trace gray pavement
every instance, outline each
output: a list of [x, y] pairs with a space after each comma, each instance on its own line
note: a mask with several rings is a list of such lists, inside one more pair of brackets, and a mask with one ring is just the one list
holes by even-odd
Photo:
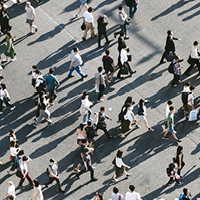
[[[92, 198], [95, 191], [103, 193], [105, 200], [109, 199], [112, 192], [112, 188], [116, 185], [124, 196], [130, 184], [134, 184], [137, 192], [141, 194], [142, 200], [150, 200], [161, 197], [167, 200], [175, 199], [181, 194], [184, 187], [188, 187], [195, 199], [200, 198], [199, 188], [200, 184], [199, 174], [200, 170], [199, 165], [200, 150], [199, 141], [199, 114], [197, 122], [186, 122], [183, 118], [180, 94], [184, 83], [186, 79], [196, 86], [195, 95], [195, 107], [199, 110], [199, 86], [200, 80], [196, 69], [192, 69], [193, 75], [189, 77], [182, 77], [182, 83], [176, 88], [170, 88], [172, 77], [167, 71], [168, 64], [158, 65], [165, 43], [167, 29], [173, 30], [175, 36], [182, 38], [182, 42], [176, 41], [176, 53], [186, 60], [183, 63], [184, 69], [188, 68], [187, 60], [193, 41], [199, 39], [199, 1], [174, 0], [164, 1], [159, 0], [149, 1], [140, 1], [139, 8], [132, 22], [128, 28], [128, 34], [130, 38], [127, 42], [133, 57], [131, 65], [138, 72], [131, 77], [129, 76], [121, 80], [117, 80], [111, 85], [106, 88], [106, 99], [101, 103], [96, 103], [97, 97], [94, 91], [94, 75], [98, 66], [102, 65], [101, 58], [107, 46], [97, 49], [97, 37], [83, 42], [81, 40], [83, 33], [80, 28], [82, 21], [81, 17], [72, 21], [73, 15], [77, 13], [80, 2], [71, 0], [44, 1], [42, 5], [37, 6], [36, 2], [32, 0], [32, 4], [36, 9], [36, 17], [35, 24], [39, 27], [39, 32], [29, 37], [26, 36], [30, 28], [25, 23], [24, 1], [18, 5], [9, 0], [6, 4], [8, 7], [13, 28], [12, 33], [15, 37], [15, 47], [17, 54], [17, 61], [12, 63], [4, 64], [4, 82], [6, 83], [11, 97], [11, 102], [17, 106], [16, 110], [11, 112], [7, 108], [0, 117], [0, 134], [1, 146], [0, 157], [4, 164], [0, 169], [0, 193], [2, 199], [7, 191], [7, 181], [12, 180], [17, 187], [19, 180], [14, 174], [7, 175], [6, 171], [10, 166], [9, 157], [10, 153], [9, 148], [8, 132], [12, 128], [16, 130], [20, 145], [33, 160], [28, 165], [31, 178], [38, 178], [42, 185], [48, 178], [45, 172], [51, 157], [55, 158], [58, 163], [61, 173], [61, 181], [65, 194], [58, 193], [56, 182], [43, 190], [44, 198], [50, 200], [83, 200]], [[79, 162], [79, 154], [76, 139], [75, 131], [82, 119], [79, 113], [81, 92], [85, 90], [90, 92], [90, 100], [94, 102], [92, 109], [93, 113], [99, 111], [100, 106], [106, 106], [108, 115], [114, 120], [108, 123], [109, 133], [116, 138], [110, 142], [100, 129], [95, 150], [92, 161], [98, 181], [91, 184], [89, 172], [83, 175], [77, 181], [73, 170]], [[54, 67], [56, 75], [61, 84], [58, 90], [58, 99], [54, 106], [50, 108], [52, 120], [55, 124], [52, 128], [46, 128], [46, 122], [40, 123], [37, 129], [32, 126], [34, 117], [36, 112], [34, 91], [31, 87], [31, 67], [34, 63], [38, 65], [44, 75], [48, 73], [49, 67]], [[184, 158], [186, 165], [182, 171], [184, 177], [182, 186], [173, 185], [166, 187], [167, 180], [166, 168], [174, 156], [177, 144], [172, 137], [167, 141], [163, 141], [161, 125], [165, 122], [165, 109], [166, 103], [170, 98], [178, 112], [175, 117], [177, 136], [182, 140], [181, 144], [184, 148]], [[125, 100], [130, 94], [136, 103], [141, 98], [146, 98], [150, 100], [147, 111], [149, 124], [156, 130], [152, 133], [147, 131], [143, 123], [141, 129], [129, 131], [124, 139], [120, 139], [120, 125], [117, 121], [117, 116]], [[109, 48], [116, 64], [118, 55], [117, 46], [117, 39], [114, 39], [113, 33], [118, 30], [117, 7], [125, 1], [103, 0], [96, 1], [92, 0], [88, 4], [94, 8], [94, 18], [97, 19], [98, 15], [104, 13], [109, 17], [108, 34], [111, 41]], [[122, 149], [124, 153], [124, 162], [131, 166], [132, 176], [127, 180], [122, 176], [116, 184], [110, 183], [114, 172], [112, 161], [118, 149]], [[75, 77], [70, 79], [67, 78], [70, 61], [70, 52], [75, 44], [79, 47], [84, 63], [82, 70], [89, 75], [85, 80], [81, 80], [78, 74], [74, 72]], [[31, 199], [33, 192], [26, 179], [24, 190], [17, 190], [17, 200], [24, 200]], [[3, 53], [5, 46], [1, 42], [0, 53]], [[136, 105], [133, 110], [137, 111]]]

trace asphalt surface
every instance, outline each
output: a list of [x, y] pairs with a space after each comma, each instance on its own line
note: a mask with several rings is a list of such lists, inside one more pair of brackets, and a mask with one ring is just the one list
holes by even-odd
[[[4, 69], [3, 74], [5, 78], [3, 80], [6, 84], [13, 104], [17, 106], [16, 110], [11, 112], [8, 108], [4, 109], [4, 114], [0, 116], [0, 132], [1, 146], [0, 157], [4, 164], [0, 169], [0, 197], [4, 197], [7, 191], [7, 181], [12, 180], [17, 187], [19, 180], [14, 173], [7, 175], [6, 170], [10, 168], [9, 154], [10, 156], [8, 134], [11, 128], [15, 129], [20, 145], [28, 156], [32, 157], [32, 162], [28, 163], [29, 172], [32, 178], [38, 178], [42, 185], [49, 179], [45, 172], [50, 158], [54, 158], [58, 162], [61, 173], [61, 181], [65, 194], [58, 193], [56, 182], [43, 190], [44, 198], [50, 200], [84, 200], [92, 198], [95, 191], [103, 193], [104, 199], [108, 200], [115, 184], [124, 196], [130, 184], [134, 184], [137, 192], [139, 192], [143, 200], [151, 200], [155, 198], [163, 198], [167, 200], [175, 199], [181, 194], [184, 187], [189, 187], [194, 200], [200, 197], [199, 189], [200, 183], [199, 176], [200, 172], [199, 163], [200, 152], [199, 139], [199, 113], [197, 122], [184, 121], [180, 95], [184, 81], [189, 81], [196, 86], [195, 93], [195, 107], [199, 110], [200, 102], [199, 95], [200, 89], [199, 85], [200, 80], [195, 67], [190, 77], [181, 77], [182, 81], [176, 89], [169, 86], [173, 76], [167, 72], [168, 64], [158, 65], [163, 52], [166, 38], [166, 32], [169, 28], [174, 31], [174, 36], [182, 38], [182, 41], [175, 41], [177, 54], [185, 59], [183, 63], [184, 69], [188, 68], [187, 60], [193, 41], [199, 40], [199, 9], [200, 3], [196, 1], [175, 0], [163, 1], [159, 0], [149, 1], [140, 1], [137, 13], [128, 28], [128, 34], [130, 38], [127, 42], [133, 58], [131, 65], [133, 69], [138, 71], [132, 77], [128, 76], [121, 80], [117, 80], [106, 88], [106, 99], [101, 103], [96, 103], [97, 97], [94, 90], [94, 75], [98, 66], [102, 65], [101, 58], [108, 46], [104, 46], [100, 49], [97, 48], [97, 37], [86, 41], [82, 42], [83, 33], [80, 28], [82, 21], [81, 16], [73, 21], [73, 15], [77, 13], [80, 4], [79, 0], [58, 1], [45, 1], [39, 6], [32, 0], [32, 4], [36, 9], [36, 18], [35, 23], [40, 30], [32, 36], [26, 37], [29, 28], [25, 21], [25, 1], [18, 5], [11, 1], [6, 2], [10, 15], [13, 35], [15, 39], [15, 48], [18, 60], [12, 63], [3, 64]], [[111, 141], [99, 130], [92, 161], [98, 181], [90, 183], [90, 172], [83, 174], [78, 181], [73, 170], [79, 162], [79, 153], [76, 139], [75, 130], [83, 120], [79, 113], [81, 93], [86, 90], [90, 93], [89, 99], [94, 103], [92, 109], [93, 113], [99, 111], [100, 106], [106, 106], [108, 115], [114, 120], [108, 122], [109, 133], [115, 138]], [[36, 63], [44, 75], [48, 73], [49, 67], [54, 67], [56, 76], [61, 84], [58, 90], [58, 99], [54, 106], [49, 109], [54, 126], [46, 129], [47, 122], [43, 121], [36, 130], [32, 124], [36, 112], [34, 91], [31, 86], [31, 67]], [[169, 133], [169, 141], [162, 140], [162, 131], [161, 126], [165, 121], [165, 109], [166, 103], [170, 98], [178, 112], [175, 117], [177, 136], [182, 140], [181, 144], [184, 148], [184, 159], [186, 164], [182, 171], [184, 184], [179, 186], [175, 183], [167, 187], [168, 178], [165, 171], [175, 154], [177, 144]], [[125, 100], [130, 94], [136, 103], [141, 98], [148, 98], [150, 102], [147, 107], [147, 119], [149, 123], [156, 131], [149, 133], [141, 121], [141, 129], [133, 130], [126, 134], [125, 140], [120, 138], [120, 125], [117, 121], [117, 116]], [[119, 29], [117, 14], [119, 5], [124, 5], [124, 1], [104, 0], [91, 0], [89, 5], [94, 8], [94, 16], [95, 22], [99, 14], [104, 13], [109, 17], [108, 36], [111, 41], [109, 48], [116, 64], [118, 55], [117, 46], [117, 39], [114, 39], [113, 33]], [[116, 184], [110, 183], [114, 172], [112, 161], [118, 149], [122, 149], [124, 153], [124, 162], [132, 168], [127, 171], [133, 174], [127, 181], [123, 175]], [[82, 69], [89, 76], [82, 81], [79, 75], [74, 71], [74, 78], [67, 78], [70, 61], [70, 51], [76, 44], [79, 48], [84, 62]], [[26, 179], [24, 183], [25, 189], [16, 191], [18, 200], [26, 200], [31, 199], [33, 192]], [[0, 51], [2, 55], [5, 47], [1, 41]], [[104, 38], [100, 44], [104, 45]], [[137, 112], [136, 105], [133, 111]], [[83, 7], [81, 14], [85, 11]]]

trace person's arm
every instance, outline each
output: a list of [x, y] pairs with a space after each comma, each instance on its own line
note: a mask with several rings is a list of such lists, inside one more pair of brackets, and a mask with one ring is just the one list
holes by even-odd
[[58, 78], [54, 77], [56, 79], [54, 79], [57, 85], [59, 86], [60, 84], [57, 79]]
[[33, 23], [35, 19], [35, 14], [33, 12], [33, 21], [32, 19]]
[[60, 179], [60, 177], [55, 175], [51, 172], [50, 171], [51, 176], [53, 176], [55, 178]]
[[194, 108], [193, 102], [191, 97], [190, 101], [192, 108], [193, 110]]
[[11, 46], [12, 42], [11, 39], [9, 39], [9, 46], [7, 52], [8, 54], [10, 51]]
[[130, 166], [126, 165], [122, 160], [121, 158], [120, 161], [120, 165], [121, 165], [129, 169], [130, 169]]
[[87, 169], [88, 171], [87, 164], [84, 160], [84, 165], [86, 169], [87, 172]]
[[181, 169], [181, 164], [182, 154], [179, 154], [179, 159], [178, 157], [179, 161], [179, 164], [178, 169]]
[[72, 60], [70, 64], [69, 70], [71, 70], [72, 66], [74, 62]]
[[94, 123], [95, 124], [97, 125], [98, 121], [98, 113], [93, 113], [96, 115], [96, 119]]
[[107, 16], [105, 16], [106, 23], [109, 24]]
[[173, 40], [177, 40], [182, 41], [182, 40], [183, 39], [179, 38], [172, 37]]
[[[178, 67], [176, 67], [175, 71], [176, 70], [177, 71], [181, 69], [182, 68], [184, 67], [182, 65], [181, 67], [178, 63]], [[175, 64], [177, 65], [177, 63]]]
[[139, 0], [135, 0], [136, 3], [139, 4]]

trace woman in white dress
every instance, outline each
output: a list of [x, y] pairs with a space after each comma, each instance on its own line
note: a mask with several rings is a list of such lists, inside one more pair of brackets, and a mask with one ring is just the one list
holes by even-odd
[[38, 180], [36, 178], [34, 181], [33, 179], [34, 185], [34, 194], [33, 192], [32, 200], [44, 200], [44, 198], [41, 190], [41, 186]]

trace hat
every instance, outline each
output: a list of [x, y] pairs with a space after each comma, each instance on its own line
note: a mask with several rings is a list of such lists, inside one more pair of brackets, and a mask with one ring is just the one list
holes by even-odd
[[29, 1], [25, 3], [28, 5], [32, 5], [31, 4]]
[[54, 158], [52, 158], [51, 157], [50, 162], [55, 162]]

